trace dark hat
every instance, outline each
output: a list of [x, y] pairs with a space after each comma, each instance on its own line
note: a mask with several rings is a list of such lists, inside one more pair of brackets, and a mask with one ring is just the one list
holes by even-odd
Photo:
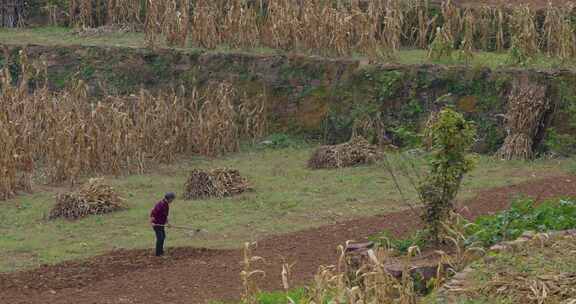
[[176, 196], [174, 192], [167, 192], [164, 197], [165, 199], [170, 201], [174, 200]]

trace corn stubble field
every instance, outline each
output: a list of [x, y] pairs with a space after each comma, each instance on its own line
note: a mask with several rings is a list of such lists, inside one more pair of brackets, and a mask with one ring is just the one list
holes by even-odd
[[70, 89], [57, 93], [50, 92], [45, 85], [30, 93], [28, 78], [42, 73], [42, 68], [37, 69], [27, 62], [26, 52], [21, 52], [23, 76], [14, 86], [8, 69], [2, 70], [1, 125], [2, 134], [0, 143], [5, 150], [0, 161], [3, 168], [0, 178], [0, 198], [5, 200], [13, 197], [19, 191], [30, 191], [33, 177], [55, 184], [68, 183], [75, 184], [80, 177], [90, 174], [110, 174], [143, 173], [151, 163], [172, 163], [177, 155], [197, 153], [201, 155], [214, 156], [239, 150], [240, 138], [258, 138], [263, 136], [266, 129], [266, 110], [262, 99], [254, 98], [247, 100], [236, 92], [230, 83], [215, 83], [200, 92], [194, 89], [190, 92], [167, 92], [156, 95], [141, 91], [139, 96], [109, 97], [92, 103], [87, 95], [86, 86], [81, 82], [75, 83]]
[[374, 60], [393, 60], [401, 49], [423, 49], [429, 51], [428, 58], [441, 58], [454, 55], [465, 61], [471, 60], [474, 51], [508, 51], [515, 61], [525, 62], [540, 52], [563, 61], [572, 61], [576, 55], [575, 12], [573, 3], [567, 2], [562, 6], [549, 5], [541, 10], [525, 5], [460, 7], [450, 0], [432, 3], [428, 0], [411, 0], [361, 1], [357, 0], [315, 1], [280, 0], [276, 1], [242, 1], [175, 0], [165, 1], [75, 0], [70, 2], [66, 19], [54, 20], [54, 24], [65, 23], [81, 29], [106, 25], [117, 26], [126, 29], [144, 31], [147, 45], [152, 48], [156, 47], [163, 38], [169, 46], [187, 47], [189, 42], [196, 47], [213, 49], [223, 45], [235, 49], [250, 49], [261, 47], [291, 51], [304, 51], [325, 56], [343, 56], [362, 55]]

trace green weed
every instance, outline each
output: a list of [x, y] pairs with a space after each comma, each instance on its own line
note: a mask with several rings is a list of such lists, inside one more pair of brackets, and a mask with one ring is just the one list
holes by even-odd
[[563, 230], [576, 228], [576, 201], [563, 199], [545, 202], [537, 206], [533, 199], [520, 199], [514, 202], [510, 209], [495, 215], [481, 217], [475, 221], [475, 224], [470, 226], [467, 232], [470, 236], [469, 242], [481, 242], [485, 247], [506, 240], [510, 240], [518, 238], [524, 231], [531, 231], [544, 232], [554, 230]]

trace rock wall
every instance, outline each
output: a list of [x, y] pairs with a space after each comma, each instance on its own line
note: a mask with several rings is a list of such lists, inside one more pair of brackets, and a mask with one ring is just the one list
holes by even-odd
[[[233, 82], [240, 90], [250, 96], [265, 93], [273, 132], [298, 133], [322, 138], [329, 143], [343, 142], [350, 136], [353, 122], [358, 118], [379, 115], [386, 126], [387, 135], [397, 144], [409, 145], [418, 140], [417, 135], [431, 111], [448, 104], [455, 107], [477, 123], [480, 132], [476, 150], [480, 152], [493, 152], [499, 147], [506, 135], [502, 115], [506, 113], [506, 97], [514, 80], [520, 77], [529, 78], [532, 82], [546, 85], [555, 106], [555, 112], [548, 117], [551, 132], [542, 136], [542, 148], [552, 148], [560, 153], [576, 152], [576, 71], [568, 70], [545, 71], [521, 69], [505, 69], [493, 70], [481, 67], [426, 65], [374, 65], [362, 60], [324, 58], [290, 55], [264, 55], [191, 51], [163, 50], [154, 52], [143, 49], [73, 46], [41, 46], [31, 45], [26, 47], [30, 59], [44, 60], [48, 66], [48, 79], [51, 90], [62, 90], [72, 79], [86, 80], [94, 97], [109, 94], [134, 94], [142, 88], [154, 90], [180, 86], [188, 88], [200, 87], [213, 80], [225, 80]], [[18, 53], [23, 46], [4, 45], [5, 51], [0, 58], [0, 65], [9, 64], [14, 77], [19, 74]]]

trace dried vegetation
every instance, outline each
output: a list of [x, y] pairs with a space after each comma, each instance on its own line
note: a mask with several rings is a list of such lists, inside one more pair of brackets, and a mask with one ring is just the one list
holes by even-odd
[[250, 188], [247, 180], [241, 176], [238, 170], [223, 168], [217, 168], [219, 169], [205, 170], [193, 169], [185, 185], [184, 194], [185, 199], [193, 200], [211, 198], [221, 198], [236, 195], [244, 192]]
[[78, 191], [74, 192], [61, 194], [57, 196], [57, 203], [51, 211], [49, 217], [51, 219], [59, 218], [76, 219], [91, 215], [99, 215], [121, 210], [125, 208], [123, 204], [123, 199], [117, 194], [113, 188], [105, 184], [102, 179], [90, 179], [87, 183], [82, 186]]
[[144, 2], [132, 0], [72, 0], [69, 7], [70, 24], [79, 27], [92, 27], [112, 24], [145, 29], [147, 43], [151, 48], [158, 44], [160, 37], [164, 37], [169, 46], [186, 46], [188, 37], [194, 46], [211, 49], [221, 46], [236, 48], [266, 47], [291, 51], [304, 51], [327, 56], [348, 56], [360, 54], [375, 60], [394, 58], [394, 54], [402, 48], [430, 49], [432, 41], [440, 41], [451, 49], [460, 49], [465, 60], [469, 60], [473, 50], [496, 51], [510, 50], [519, 55], [531, 57], [541, 51], [548, 55], [567, 60], [576, 57], [574, 6], [558, 7], [552, 5], [537, 11], [527, 6], [479, 6], [465, 9], [454, 4], [452, 0], [443, 0], [439, 11], [430, 0], [407, 0], [362, 1], [354, 0], [320, 1], [279, 0], [275, 1], [247, 1], [171, 0], [167, 1], [149, 0]]
[[342, 144], [330, 146], [322, 146], [317, 149], [309, 160], [308, 163], [308, 167], [314, 169], [341, 168], [373, 163], [380, 158], [381, 154], [376, 146], [372, 145], [365, 139], [359, 136], [354, 137], [348, 142]]
[[501, 253], [481, 262], [477, 263], [463, 281], [458, 288], [447, 288], [450, 298], [459, 298], [465, 300], [483, 299], [488, 303], [498, 303], [502, 302], [535, 304], [546, 303], [570, 304], [576, 302], [576, 276], [573, 265], [575, 261], [576, 239], [574, 235], [552, 237], [542, 234], [533, 240], [517, 246], [513, 251]]
[[266, 126], [266, 113], [263, 99], [258, 96], [249, 99], [247, 95], [238, 93], [229, 83], [211, 83], [203, 90], [160, 92], [154, 95], [142, 90], [138, 96], [119, 97], [111, 96], [96, 100], [88, 97], [86, 85], [81, 81], [60, 92], [50, 92], [45, 85], [30, 91], [29, 79], [45, 79], [45, 66], [30, 64], [24, 51], [20, 53], [22, 73], [21, 79], [12, 79], [10, 71], [6, 68], [0, 71], [2, 91], [0, 98], [0, 145], [4, 150], [0, 158], [0, 199], [8, 199], [20, 191], [31, 191], [33, 178], [49, 183], [77, 183], [80, 178], [96, 174], [111, 174], [142, 173], [150, 165], [173, 162], [178, 155], [199, 154], [209, 156], [215, 156], [238, 150], [241, 137], [250, 139], [264, 134]]
[[508, 160], [521, 159], [525, 160], [534, 158], [535, 154], [534, 149], [535, 145], [534, 141], [544, 124], [547, 112], [551, 109], [551, 104], [549, 96], [547, 96], [547, 87], [534, 84], [527, 81], [517, 81], [509, 95], [508, 102], [508, 110], [506, 116], [506, 125], [508, 134], [503, 145], [495, 155], [499, 158]]

